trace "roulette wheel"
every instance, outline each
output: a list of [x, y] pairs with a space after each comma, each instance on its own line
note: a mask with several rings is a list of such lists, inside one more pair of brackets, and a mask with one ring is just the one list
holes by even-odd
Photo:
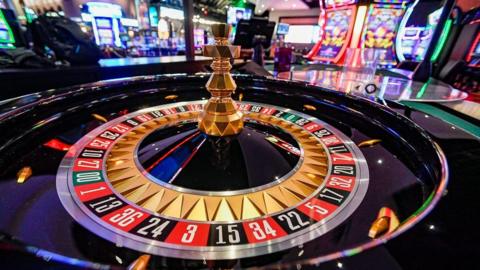
[[[213, 74], [185, 75], [180, 74], [137, 77], [95, 83], [51, 91], [3, 102], [0, 113], [0, 174], [0, 260], [7, 269], [83, 269], [272, 268], [353, 268], [388, 269], [431, 264], [430, 255], [411, 260], [434, 239], [440, 240], [429, 218], [437, 216], [439, 199], [445, 195], [449, 172], [445, 154], [438, 143], [453, 149], [461, 146], [473, 160], [478, 160], [479, 141], [460, 130], [455, 130], [436, 119], [435, 128], [427, 131], [407, 118], [417, 119], [420, 114], [394, 103], [388, 108], [365, 99], [299, 83], [281, 81], [260, 77], [229, 74], [229, 58], [238, 55], [238, 47], [227, 45], [228, 30], [223, 26], [216, 26], [216, 44], [206, 48], [205, 53], [213, 58]], [[433, 139], [437, 134], [455, 134], [462, 140]], [[432, 254], [454, 243], [444, 242], [439, 247], [429, 247]], [[467, 165], [462, 172], [469, 178], [471, 172]]]

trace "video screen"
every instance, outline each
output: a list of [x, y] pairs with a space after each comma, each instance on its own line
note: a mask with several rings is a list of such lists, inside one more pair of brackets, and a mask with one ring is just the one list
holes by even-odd
[[325, 26], [320, 50], [318, 51], [317, 56], [326, 59], [333, 59], [337, 57], [347, 41], [347, 38], [350, 24], [353, 23], [354, 13], [353, 9], [339, 9], [335, 10], [327, 11], [326, 16], [326, 22]]
[[198, 48], [204, 45], [204, 31], [206, 30], [197, 28], [195, 29], [194, 30], [194, 43], [196, 48]]
[[405, 37], [413, 37], [417, 36], [418, 32], [418, 30], [416, 29], [406, 29], [405, 32]]
[[443, 10], [443, 7], [442, 7], [433, 12], [428, 15], [428, 22], [430, 25], [435, 27], [438, 23]]
[[386, 50], [385, 56], [380, 58], [380, 65], [388, 65], [396, 63], [396, 58], [394, 50], [395, 39], [397, 27], [401, 20], [404, 12], [402, 8], [387, 8], [383, 6], [379, 6], [372, 9], [371, 10], [365, 25], [365, 29], [366, 29], [363, 42], [363, 47], [377, 49]]
[[290, 25], [289, 28], [288, 32], [285, 36], [285, 42], [290, 43], [298, 43], [307, 44], [314, 43], [319, 40], [319, 35], [320, 27], [317, 25]]
[[113, 34], [112, 31], [103, 29], [99, 29], [98, 34], [99, 32], [99, 36], [101, 36], [103, 38], [113, 38]]
[[421, 31], [420, 35], [420, 39], [429, 39], [431, 36], [433, 32], [433, 30], [431, 29], [427, 29], [423, 31]]
[[280, 22], [277, 26], [277, 34], [284, 35], [288, 33], [289, 29], [289, 24], [281, 23]]
[[149, 13], [150, 25], [156, 27], [158, 26], [158, 21], [159, 21], [157, 8], [155, 6], [151, 6], [150, 8], [149, 6]]
[[237, 24], [239, 20], [243, 19], [245, 20], [249, 20], [251, 17], [252, 11], [253, 10], [244, 8], [236, 7], [231, 7], [228, 9], [227, 16], [227, 23], [236, 25]]
[[114, 44], [114, 40], [112, 38], [104, 37], [100, 37], [100, 43], [104, 45], [106, 44], [108, 45], [112, 45]]
[[111, 20], [107, 19], [103, 19], [97, 18], [96, 21], [97, 28], [112, 28]]
[[0, 40], [9, 40], [10, 38], [8, 31], [3, 29], [0, 29]]

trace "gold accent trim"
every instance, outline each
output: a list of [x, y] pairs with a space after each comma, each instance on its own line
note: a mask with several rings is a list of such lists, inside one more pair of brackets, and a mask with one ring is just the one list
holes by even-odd
[[378, 139], [369, 139], [371, 140], [366, 140], [359, 143], [358, 146], [358, 147], [362, 148], [363, 147], [370, 147], [382, 142], [382, 140]]
[[99, 114], [94, 114], [96, 113], [90, 115], [92, 116], [92, 117], [97, 120], [105, 123], [109, 121], [103, 116]]
[[315, 106], [307, 104], [305, 104], [303, 105], [304, 109], [312, 111], [316, 111], [317, 109]]
[[127, 270], [147, 270], [151, 256], [152, 255], [145, 254], [143, 255], [142, 255], [128, 266]]
[[377, 218], [372, 224], [368, 234], [369, 237], [374, 239], [385, 234], [394, 232], [400, 226], [400, 222], [395, 212], [391, 209], [387, 207], [382, 207], [379, 211]]
[[27, 166], [24, 167], [18, 171], [17, 176], [17, 182], [18, 184], [22, 184], [31, 177], [32, 173], [32, 171], [31, 167]]
[[178, 96], [178, 95], [168, 95], [163, 98], [166, 100], [174, 100], [179, 97]]
[[133, 203], [153, 212], [170, 217], [187, 219], [197, 221], [232, 221], [248, 219], [273, 214], [296, 205], [309, 196], [322, 184], [328, 172], [329, 160], [324, 148], [318, 139], [300, 127], [283, 119], [272, 116], [249, 112], [245, 116], [250, 119], [274, 125], [286, 131], [302, 146], [304, 154], [303, 161], [298, 170], [289, 177], [277, 184], [255, 192], [228, 196], [208, 195], [201, 195], [178, 191], [153, 182], [144, 175], [136, 165], [135, 160], [135, 150], [138, 143], [151, 133], [160, 128], [165, 128], [181, 121], [193, 120], [198, 118], [199, 112], [185, 112], [146, 122], [136, 127], [115, 142], [106, 160], [106, 172], [108, 180], [116, 191]]

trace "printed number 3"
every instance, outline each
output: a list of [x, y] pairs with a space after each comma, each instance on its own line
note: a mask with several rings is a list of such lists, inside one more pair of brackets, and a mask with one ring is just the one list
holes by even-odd
[[191, 224], [186, 227], [187, 232], [183, 234], [181, 241], [181, 242], [186, 243], [191, 243], [193, 240], [196, 232], [198, 228], [198, 226], [193, 224]]

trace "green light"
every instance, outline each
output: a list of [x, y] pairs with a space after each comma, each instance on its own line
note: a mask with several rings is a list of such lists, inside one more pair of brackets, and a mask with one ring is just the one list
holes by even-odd
[[419, 99], [424, 95], [426, 90], [431, 83], [431, 78], [429, 78], [429, 80], [425, 83], [423, 85], [418, 93], [417, 92], [416, 98]]
[[441, 35], [434, 52], [432, 55], [431, 60], [431, 62], [436, 62], [444, 46], [447, 39], [449, 33], [451, 29], [452, 24], [452, 20], [451, 19], [447, 19]]
[[238, 7], [245, 8], [247, 5], [247, 1], [245, 0], [238, 0], [234, 1], [231, 2], [233, 2], [232, 5], [234, 7]]

